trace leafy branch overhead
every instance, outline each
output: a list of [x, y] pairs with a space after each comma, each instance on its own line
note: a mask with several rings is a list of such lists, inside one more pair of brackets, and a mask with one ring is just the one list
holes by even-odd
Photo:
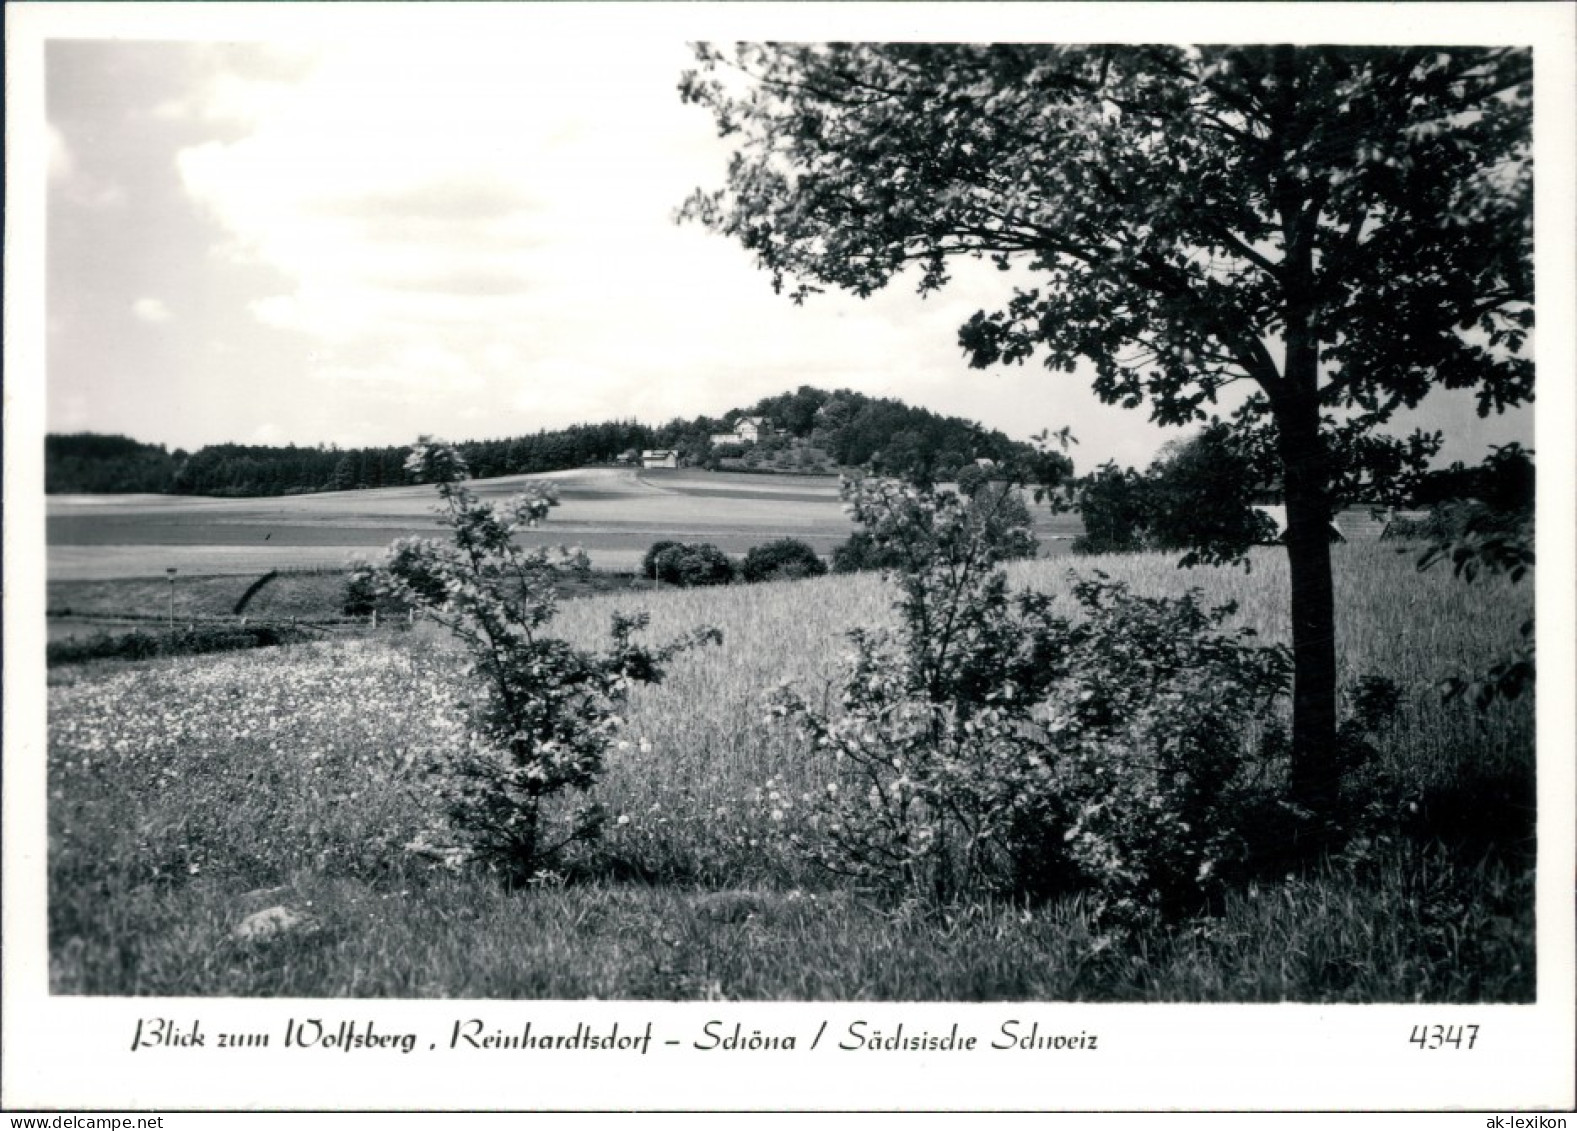
[[739, 240], [797, 301], [829, 285], [867, 296], [913, 266], [922, 292], [945, 285], [949, 259], [963, 254], [1031, 268], [1038, 286], [1017, 290], [1000, 310], [975, 315], [960, 336], [973, 365], [1025, 360], [1040, 351], [1053, 369], [1093, 360], [1102, 397], [1133, 407], [1147, 399], [1162, 422], [1197, 420], [1223, 386], [1250, 379], [1270, 401], [1304, 395], [1273, 342], [1299, 321], [1320, 337], [1321, 404], [1382, 413], [1419, 402], [1433, 385], [1478, 389], [1485, 410], [1531, 397], [1532, 363], [1517, 355], [1531, 329], [1531, 56], [1519, 49], [1219, 48], [986, 45], [741, 45], [728, 50], [702, 45], [680, 93], [708, 108], [737, 147], [725, 188], [692, 194], [682, 214]]
[[1441, 446], [1438, 434], [1399, 440], [1382, 430], [1436, 387], [1475, 391], [1481, 414], [1532, 401], [1534, 365], [1522, 352], [1532, 331], [1532, 52], [1522, 48], [1068, 46], [993, 44], [742, 44], [726, 50], [702, 44], [679, 92], [709, 110], [736, 147], [723, 188], [692, 194], [680, 215], [737, 240], [796, 302], [828, 286], [866, 297], [911, 269], [923, 294], [946, 285], [954, 258], [986, 259], [1015, 277], [998, 309], [976, 312], [958, 333], [972, 367], [1039, 359], [1052, 371], [1091, 366], [1097, 395], [1173, 426], [1212, 418], [1223, 390], [1240, 384], [1247, 393], [1230, 420], [1239, 447], [1253, 455], [1285, 503], [1294, 663], [1293, 790], [1312, 810], [1329, 809], [1338, 796], [1336, 611], [1327, 531], [1336, 506], [1392, 498]]

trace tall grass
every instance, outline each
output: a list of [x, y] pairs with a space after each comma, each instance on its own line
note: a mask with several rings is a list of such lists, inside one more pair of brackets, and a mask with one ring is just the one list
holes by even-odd
[[[1484, 782], [1525, 804], [1534, 759], [1531, 703], [1502, 704], [1487, 714], [1438, 700], [1438, 682], [1510, 648], [1531, 606], [1531, 587], [1416, 572], [1410, 558], [1378, 545], [1335, 548], [1343, 680], [1378, 671], [1404, 686], [1408, 706], [1381, 749], [1384, 765], [1407, 788], [1398, 803], [1437, 807], [1419, 842], [1394, 843], [1231, 898], [1218, 918], [1094, 959], [1077, 899], [1035, 908], [988, 905], [929, 916], [878, 908], [802, 862], [771, 815], [825, 782], [826, 766], [766, 719], [765, 693], [788, 680], [813, 697], [834, 687], [849, 628], [892, 624], [891, 590], [872, 574], [723, 589], [624, 592], [565, 603], [552, 629], [582, 647], [603, 643], [613, 611], [646, 608], [657, 642], [705, 623], [722, 628], [724, 644], [676, 659], [664, 684], [639, 689], [597, 795], [614, 816], [595, 880], [507, 893], [486, 877], [450, 875], [403, 850], [430, 817], [421, 771], [425, 753], [460, 741], [459, 654], [436, 629], [258, 653], [55, 670], [50, 691], [50, 928], [56, 992], [452, 996], [1245, 1000], [1526, 1000], [1533, 990], [1531, 863], [1489, 837], [1476, 857], [1429, 843]], [[1160, 556], [1015, 562], [1013, 583], [1064, 592], [1069, 569], [1102, 570], [1147, 595], [1200, 587], [1208, 603], [1237, 602], [1237, 620], [1273, 641], [1287, 639], [1287, 585], [1282, 555], [1264, 551], [1244, 570], [1179, 570]], [[247, 910], [286, 900], [315, 914], [319, 929], [262, 948], [236, 944], [227, 933]]]

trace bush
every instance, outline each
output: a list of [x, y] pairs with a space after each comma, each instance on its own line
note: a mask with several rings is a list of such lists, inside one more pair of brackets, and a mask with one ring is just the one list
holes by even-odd
[[968, 494], [965, 512], [970, 522], [982, 527], [982, 535], [993, 543], [995, 554], [1004, 560], [1034, 558], [1038, 551], [1038, 545], [1031, 531], [1031, 517], [1021, 489], [1007, 481], [990, 480], [976, 485]]
[[643, 556], [642, 563], [642, 573], [649, 580], [658, 580], [657, 559], [667, 550], [674, 547], [682, 547], [683, 543], [673, 540], [661, 540], [652, 544]]
[[686, 587], [729, 584], [734, 578], [734, 564], [726, 553], [711, 543], [687, 544], [676, 543], [664, 549], [655, 557], [653, 570], [657, 580]]
[[658, 681], [666, 660], [683, 649], [721, 637], [714, 629], [702, 629], [653, 651], [633, 643], [632, 635], [647, 624], [645, 616], [613, 616], [611, 649], [604, 653], [585, 652], [541, 632], [556, 612], [556, 582], [563, 569], [587, 570], [585, 555], [519, 547], [513, 539], [519, 529], [541, 522], [556, 499], [538, 487], [497, 506], [478, 500], [464, 485], [466, 466], [454, 448], [420, 442], [405, 465], [415, 479], [437, 485], [439, 523], [452, 531], [449, 541], [409, 537], [392, 543], [381, 566], [357, 569], [377, 591], [420, 609], [453, 632], [472, 653], [467, 683], [455, 691], [472, 703], [471, 733], [463, 749], [430, 751], [429, 769], [444, 810], [444, 822], [411, 847], [455, 865], [476, 862], [520, 883], [548, 875], [571, 848], [600, 836], [603, 814], [596, 804], [582, 804], [561, 812], [549, 805], [566, 790], [584, 794], [596, 781], [621, 724], [620, 710], [632, 683]]
[[264, 624], [252, 625], [227, 624], [190, 626], [173, 633], [136, 631], [114, 635], [102, 632], [86, 638], [58, 640], [47, 644], [46, 659], [47, 665], [62, 665], [101, 659], [142, 660], [161, 656], [192, 655], [289, 644], [308, 638], [303, 630], [289, 626]]
[[827, 573], [827, 567], [811, 546], [804, 542], [793, 538], [783, 538], [751, 549], [745, 557], [741, 572], [744, 581], [752, 583], [773, 580], [783, 580], [819, 576]]
[[342, 604], [342, 614], [349, 616], [370, 616], [377, 608], [377, 592], [369, 576], [363, 573], [353, 572], [347, 577]]
[[88, 637], [63, 639], [48, 642], [46, 649], [46, 661], [49, 666], [77, 663], [100, 659], [145, 659], [164, 654], [168, 636], [162, 641], [158, 634], [135, 631], [116, 635], [100, 632]]
[[[1011, 484], [980, 479], [972, 483], [969, 492], [960, 491], [955, 495], [913, 487], [929, 498], [954, 500], [946, 505], [949, 514], [973, 530], [975, 534], [989, 543], [996, 560], [1003, 560], [1034, 557], [1039, 548], [1030, 530], [1030, 515], [1020, 490]], [[832, 570], [835, 574], [877, 570], [897, 570], [914, 566], [925, 551], [919, 544], [909, 545], [914, 532], [900, 533], [892, 524], [878, 523], [877, 527], [856, 531], [832, 551]]]
[[834, 548], [832, 556], [832, 572], [840, 574], [894, 568], [898, 562], [898, 554], [886, 547], [879, 547], [872, 535], [864, 531], [856, 531], [844, 542]]
[[1233, 607], [1203, 609], [1194, 590], [1178, 599], [1141, 599], [1100, 575], [1072, 586], [1083, 616], [1076, 624], [1053, 613], [1051, 597], [1029, 592], [1010, 597], [999, 564], [1018, 540], [1019, 526], [979, 522], [958, 498], [880, 483], [845, 487], [853, 513], [875, 542], [897, 553], [897, 634], [854, 632], [854, 655], [834, 713], [813, 707], [786, 686], [773, 695], [776, 714], [794, 720], [815, 749], [830, 757], [829, 778], [813, 802], [799, 844], [818, 864], [890, 893], [945, 901], [989, 892], [1046, 895], [1076, 887], [1086, 890], [1095, 919], [1118, 932], [1206, 906], [1220, 885], [1252, 864], [1254, 827], [1276, 798], [1263, 781], [1253, 739], [1268, 710], [1290, 685], [1291, 662], [1285, 647], [1259, 645], [1248, 630], [1222, 631]]
[[[1530, 493], [1523, 497], [1523, 509], [1500, 509], [1473, 501], [1436, 507], [1433, 516], [1441, 516], [1440, 527], [1429, 532], [1430, 542], [1418, 561], [1420, 571], [1449, 560], [1456, 577], [1471, 582], [1481, 573], [1506, 575], [1514, 584], [1527, 577], [1535, 565], [1535, 517]], [[1513, 700], [1534, 687], [1536, 675], [1534, 622], [1531, 617], [1520, 626], [1521, 641], [1486, 670], [1451, 676], [1443, 687], [1448, 699], [1467, 696], [1483, 711], [1498, 699]], [[1531, 491], [1531, 466], [1527, 470], [1527, 488]]]
[[380, 593], [367, 574], [357, 570], [355, 561], [346, 579], [341, 607], [342, 614], [349, 617], [365, 618], [377, 615], [390, 618], [403, 617], [411, 611], [409, 607], [387, 595]]
[[844, 483], [845, 500], [872, 546], [893, 562], [901, 624], [897, 635], [857, 631], [850, 636], [856, 650], [836, 717], [813, 708], [786, 686], [773, 695], [777, 715], [795, 720], [814, 747], [833, 756], [832, 777], [813, 806], [814, 832], [801, 845], [818, 864], [878, 888], [945, 900], [1003, 886], [1002, 850], [1020, 818], [1018, 799], [1042, 794], [1032, 762], [1016, 755], [1020, 706], [1029, 703], [1061, 667], [1053, 641], [1067, 627], [1051, 617], [1044, 600], [1011, 602], [998, 564], [1016, 541], [1012, 531], [979, 520], [964, 498], [878, 480]]
[[1204, 910], [1224, 882], [1244, 876], [1253, 866], [1262, 813], [1276, 804], [1264, 785], [1265, 765], [1253, 757], [1259, 723], [1291, 686], [1291, 659], [1285, 647], [1261, 646], [1248, 630], [1225, 634], [1220, 628], [1235, 608], [1202, 609], [1196, 590], [1174, 599], [1142, 599], [1099, 576], [1073, 587], [1086, 619], [1065, 636], [1066, 671], [1049, 689], [1040, 709], [1052, 722], [1030, 745], [1056, 772], [1058, 791], [1043, 809], [1064, 840], [1069, 862], [1092, 892], [1095, 916], [1119, 928]]

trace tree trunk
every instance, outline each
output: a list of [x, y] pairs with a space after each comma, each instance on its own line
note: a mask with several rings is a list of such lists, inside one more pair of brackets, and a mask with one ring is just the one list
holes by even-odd
[[1336, 745], [1337, 693], [1334, 598], [1330, 548], [1331, 518], [1327, 459], [1320, 432], [1318, 407], [1312, 398], [1302, 398], [1296, 406], [1278, 415], [1279, 446], [1283, 465], [1287, 526], [1285, 537], [1290, 569], [1294, 674], [1291, 782], [1292, 799], [1322, 817], [1330, 813], [1337, 790], [1339, 773]]

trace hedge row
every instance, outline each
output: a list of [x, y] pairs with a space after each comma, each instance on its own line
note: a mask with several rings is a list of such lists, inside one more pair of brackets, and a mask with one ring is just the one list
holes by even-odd
[[262, 624], [250, 626], [234, 625], [188, 627], [173, 634], [137, 631], [121, 634], [98, 633], [93, 636], [52, 641], [47, 646], [47, 663], [52, 666], [104, 659], [140, 660], [162, 656], [189, 655], [291, 644], [310, 638], [305, 630], [293, 626]]
[[737, 580], [749, 583], [817, 576], [827, 572], [827, 566], [811, 546], [797, 539], [784, 538], [752, 548], [737, 566], [722, 550], [710, 543], [689, 544], [673, 541], [660, 541], [652, 545], [643, 557], [642, 572], [649, 579], [685, 586], [728, 584]]

